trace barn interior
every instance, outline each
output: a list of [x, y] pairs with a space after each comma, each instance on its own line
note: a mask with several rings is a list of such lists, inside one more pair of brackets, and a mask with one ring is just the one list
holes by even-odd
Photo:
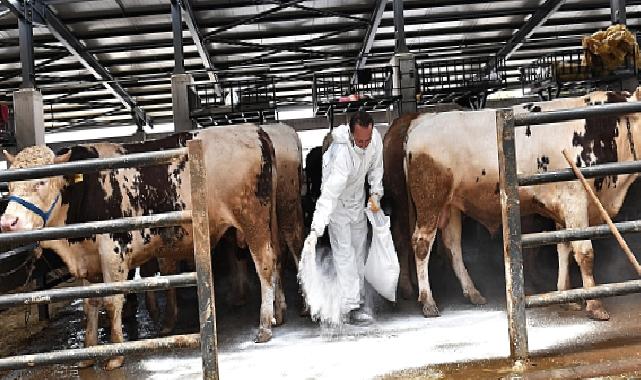
[[[500, 108], [556, 98], [582, 96], [593, 90], [634, 90], [638, 85], [638, 50], [626, 56], [622, 66], [607, 74], [585, 68], [583, 38], [615, 24], [624, 24], [635, 37], [641, 25], [641, 0], [493, 0], [482, 3], [456, 0], [110, 0], [0, 0], [0, 144], [12, 154], [29, 145], [47, 145], [54, 150], [83, 143], [147, 141], [176, 132], [227, 125], [284, 123], [294, 128], [302, 142], [303, 160], [332, 128], [345, 123], [358, 108], [370, 112], [383, 136], [393, 120], [409, 112], [440, 112]], [[212, 250], [220, 374], [224, 378], [423, 378], [497, 378], [513, 376], [506, 316], [506, 273], [501, 232], [493, 235], [471, 218], [463, 219], [463, 260], [488, 304], [471, 306], [463, 295], [442, 243], [435, 244], [429, 268], [432, 290], [442, 316], [424, 319], [415, 297], [392, 303], [372, 294], [376, 321], [373, 326], [336, 329], [323, 326], [299, 315], [301, 305], [294, 262], [285, 262], [285, 285], [288, 308], [286, 325], [274, 329], [274, 340], [263, 347], [252, 343], [262, 294], [251, 260], [243, 253], [250, 274], [247, 304], [236, 306], [230, 290], [233, 277], [228, 259]], [[612, 317], [608, 322], [589, 321], [582, 312], [551, 306], [528, 310], [531, 376], [551, 379], [551, 369], [583, 364], [596, 366], [608, 359], [637, 358], [640, 332], [635, 323], [641, 304], [638, 294], [604, 299]], [[82, 299], [54, 304], [0, 309], [1, 357], [83, 347], [84, 332]], [[200, 349], [131, 353], [123, 367], [107, 373], [99, 366], [81, 370], [72, 363], [0, 372], [1, 379], [202, 378]], [[32, 245], [4, 248], [0, 256], [0, 294], [70, 286], [75, 283], [55, 254], [46, 252], [36, 260]], [[554, 245], [523, 250], [525, 295], [557, 290], [558, 259]], [[602, 284], [636, 280], [638, 276], [613, 238], [594, 240], [596, 282]], [[125, 328], [126, 341], [161, 337], [161, 327], [150, 318], [142, 293], [137, 295]], [[179, 322], [173, 333], [184, 334], [199, 332], [196, 288], [179, 289]], [[615, 222], [638, 220], [641, 184], [634, 183]], [[523, 233], [555, 230], [554, 223], [538, 216], [523, 220]], [[633, 252], [641, 250], [641, 238], [633, 233], [623, 235]], [[578, 267], [572, 264], [572, 287], [582, 287]], [[613, 367], [614, 374], [635, 374], [638, 367]], [[1, 182], [2, 210], [7, 206], [7, 184]], [[100, 343], [109, 343], [108, 328], [100, 328]], [[103, 313], [101, 325], [109, 323]]]

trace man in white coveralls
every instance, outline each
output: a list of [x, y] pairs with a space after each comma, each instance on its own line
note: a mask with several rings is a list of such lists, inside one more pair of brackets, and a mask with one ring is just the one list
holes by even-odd
[[363, 111], [358, 111], [350, 120], [349, 125], [342, 125], [332, 130], [332, 143], [323, 156], [321, 195], [317, 201], [309, 236], [305, 239], [305, 244], [315, 248], [317, 238], [322, 235], [327, 225], [338, 280], [344, 302], [341, 309], [347, 323], [366, 324], [372, 321], [371, 312], [363, 307], [364, 295], [364, 265], [368, 231], [365, 210], [365, 181], [366, 175], [370, 186], [370, 196], [377, 206], [383, 194], [382, 178], [383, 174], [383, 145], [381, 136], [375, 128], [371, 116]]

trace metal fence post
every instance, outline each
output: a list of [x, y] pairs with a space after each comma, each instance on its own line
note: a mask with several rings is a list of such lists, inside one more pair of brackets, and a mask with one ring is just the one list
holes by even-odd
[[194, 254], [197, 275], [200, 325], [203, 379], [218, 379], [218, 368], [217, 345], [215, 303], [210, 253], [210, 245], [209, 222], [207, 203], [207, 191], [206, 172], [202, 140], [195, 139], [188, 142], [191, 183], [192, 215]]
[[498, 110], [496, 114], [497, 140], [499, 169], [500, 195], [502, 211], [504, 258], [505, 266], [507, 313], [511, 355], [514, 360], [522, 360], [528, 357], [528, 347], [526, 325], [523, 265], [521, 246], [520, 203], [519, 198], [516, 167], [516, 157], [514, 137], [514, 115], [512, 110]]

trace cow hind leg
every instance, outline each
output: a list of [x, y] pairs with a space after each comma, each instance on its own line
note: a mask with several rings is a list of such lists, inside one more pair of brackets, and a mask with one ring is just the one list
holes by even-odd
[[[105, 283], [125, 281], [129, 269], [125, 259], [125, 255], [130, 252], [130, 248], [124, 244], [120, 244], [107, 237], [100, 235], [99, 242], [99, 251], [103, 273], [103, 279]], [[124, 296], [121, 294], [105, 297], [104, 301], [111, 324], [111, 343], [120, 343], [124, 342], [122, 322], [122, 310], [124, 302]], [[124, 361], [124, 356], [116, 356], [109, 359], [105, 365], [105, 370], [111, 370], [121, 367]], [[113, 254], [118, 251], [121, 254]]]
[[285, 316], [286, 304], [283, 287], [282, 278], [282, 258], [276, 258], [276, 267], [274, 271], [273, 278], [274, 290], [275, 294], [274, 307], [274, 324], [278, 326], [282, 325], [285, 321]]
[[[453, 191], [453, 178], [450, 170], [437, 163], [424, 153], [413, 155], [409, 152], [407, 167], [407, 180], [409, 192], [410, 215], [415, 212], [415, 224], [410, 220], [410, 226], [415, 225], [412, 237], [412, 245], [416, 261], [417, 274], [419, 286], [419, 301], [423, 306], [423, 314], [427, 317], [440, 315], [433, 299], [429, 282], [428, 267], [430, 251], [434, 242], [441, 213], [445, 211]], [[447, 213], [444, 217], [450, 217]]]
[[[570, 279], [569, 272], [570, 260], [572, 249], [570, 243], [557, 243], [558, 261], [558, 271], [557, 290], [562, 291], [570, 289]], [[567, 310], [574, 311], [580, 311], [582, 308], [580, 303], [576, 302], [570, 302], [561, 306]]]
[[[574, 257], [579, 266], [581, 273], [584, 288], [595, 287], [595, 282], [593, 274], [593, 261], [594, 255], [591, 241], [587, 240], [582, 241], [575, 241], [571, 242], [571, 246], [574, 253]], [[564, 203], [576, 206], [565, 212], [565, 224], [567, 228], [584, 228], [588, 226], [587, 204], [588, 204], [587, 196], [578, 199], [575, 197]], [[609, 320], [609, 315], [605, 309], [601, 300], [586, 300], [586, 309], [589, 317], [596, 320]]]
[[[157, 291], [146, 291], [145, 294], [145, 300], [146, 308], [151, 318], [156, 324], [160, 324], [160, 313], [157, 300]], [[150, 277], [155, 276], [159, 269], [158, 259], [154, 258], [144, 263], [140, 268], [140, 274], [141, 278]]]
[[[171, 288], [167, 290], [166, 297], [166, 309], [161, 332], [161, 335], [167, 335], [173, 331], [176, 323], [178, 314], [177, 303], [177, 297], [176, 288]], [[167, 258], [158, 259], [160, 273], [164, 275], [172, 275], [178, 273], [178, 264], [177, 260]]]
[[[401, 220], [393, 215], [393, 219], [391, 227], [391, 231], [394, 238], [394, 242], [397, 252], [400, 267], [399, 284], [400, 293], [403, 299], [410, 299], [414, 297], [414, 288], [411, 281], [410, 266], [410, 250], [407, 221], [401, 225]], [[396, 211], [400, 208], [397, 204]]]
[[[122, 328], [122, 322], [121, 313], [124, 301], [124, 295], [116, 295], [105, 298], [105, 304], [111, 324], [111, 343], [120, 343], [124, 342], [124, 338]], [[115, 356], [117, 357], [110, 358], [105, 365], [105, 370], [112, 370], [121, 367], [124, 361], [124, 356]]]
[[[594, 255], [592, 245], [590, 241], [580, 241], [576, 242], [571, 242], [575, 252], [574, 256], [580, 268], [584, 288], [587, 288], [595, 286], [595, 282], [593, 274], [593, 265]], [[609, 320], [610, 316], [603, 305], [602, 301], [598, 299], [586, 300], [586, 310], [590, 318], [596, 320]]]
[[428, 265], [429, 263], [430, 252], [436, 236], [436, 226], [430, 227], [420, 227], [418, 224], [412, 237], [412, 243], [416, 258], [416, 265], [419, 289], [419, 295], [418, 300], [422, 305], [422, 310], [425, 317], [434, 317], [439, 316], [439, 311], [433, 298], [429, 281]]
[[255, 264], [257, 274], [259, 278], [261, 287], [261, 302], [260, 313], [259, 330], [255, 340], [256, 343], [261, 343], [269, 341], [272, 336], [272, 325], [274, 318], [274, 303], [275, 299], [274, 284], [274, 276], [276, 261], [274, 251], [268, 238], [261, 241], [257, 239], [251, 238], [256, 241], [249, 242], [250, 251]]
[[[86, 318], [85, 347], [89, 347], [97, 345], [98, 341], [98, 331], [99, 309], [101, 302], [99, 298], [88, 298], [84, 300], [84, 310]], [[93, 366], [97, 360], [93, 359], [87, 359], [79, 362], [78, 366], [81, 368], [85, 368]], [[88, 285], [88, 281], [83, 279], [83, 285]]]
[[486, 303], [486, 300], [477, 289], [474, 284], [464, 264], [462, 256], [461, 239], [462, 228], [461, 219], [461, 212], [454, 207], [450, 207], [449, 214], [449, 221], [443, 229], [443, 241], [451, 256], [451, 262], [455, 273], [462, 287], [464, 296], [469, 299], [471, 303], [478, 305]]

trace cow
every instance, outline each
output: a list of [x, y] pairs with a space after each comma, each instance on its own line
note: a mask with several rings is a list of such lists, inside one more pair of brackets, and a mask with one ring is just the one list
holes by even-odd
[[[403, 298], [410, 299], [414, 293], [411, 278], [411, 270], [414, 266], [414, 258], [413, 251], [410, 245], [411, 237], [410, 224], [414, 223], [414, 215], [410, 211], [410, 203], [404, 168], [405, 154], [404, 146], [411, 123], [419, 117], [419, 113], [409, 113], [396, 119], [385, 135], [383, 140], [384, 150], [384, 175], [383, 179], [386, 199], [392, 211], [390, 216], [391, 230], [400, 265], [399, 289]], [[462, 261], [458, 260], [452, 247], [451, 235], [456, 232], [448, 230], [443, 233], [444, 237], [443, 242], [446, 248], [452, 256], [452, 263], [455, 274], [462, 286], [464, 295], [474, 304], [485, 304], [486, 300], [475, 287]], [[449, 224], [449, 229], [454, 228], [457, 224]]]
[[[501, 209], [498, 170], [495, 110], [419, 115], [409, 123], [404, 160], [409, 202], [411, 241], [416, 260], [420, 302], [425, 316], [438, 316], [438, 309], [432, 297], [428, 276], [429, 253], [438, 229], [442, 230], [445, 242], [452, 252], [453, 260], [463, 274], [467, 273], [463, 265], [461, 247], [461, 212], [483, 224], [492, 233], [497, 231], [501, 223]], [[601, 116], [540, 126], [517, 128], [515, 134], [518, 174], [525, 175], [566, 168], [568, 164], [561, 152], [566, 149], [580, 167], [611, 162], [636, 159], [635, 143], [641, 143], [641, 126], [640, 113], [620, 116]], [[597, 210], [578, 181], [519, 187], [521, 215], [537, 214], [553, 220], [559, 227], [580, 228], [603, 222]], [[557, 288], [563, 290], [569, 288], [568, 266], [571, 252], [579, 266], [584, 287], [594, 287], [592, 243], [587, 240], [558, 244], [559, 268]], [[575, 108], [596, 104], [641, 100], [641, 89], [633, 94], [597, 91], [582, 97], [515, 106], [514, 113], [536, 112]], [[627, 191], [638, 175], [612, 176], [587, 180], [610, 215], [615, 216], [621, 207]], [[599, 300], [587, 300], [586, 310], [589, 317], [596, 320], [607, 320], [610, 316]], [[460, 277], [466, 295], [478, 292], [468, 275], [465, 281]]]
[[[12, 168], [24, 168], [65, 162], [182, 147], [192, 138], [202, 139], [206, 164], [209, 221], [211, 243], [215, 244], [228, 228], [233, 228], [242, 232], [249, 248], [260, 280], [262, 298], [259, 327], [255, 342], [266, 342], [272, 338], [272, 323], [282, 323], [286, 306], [276, 263], [279, 251], [276, 210], [276, 194], [277, 174], [274, 162], [274, 149], [269, 137], [260, 127], [214, 127], [197, 132], [176, 134], [166, 138], [135, 144], [100, 144], [75, 146], [56, 155], [49, 148], [42, 146], [27, 147], [14, 156], [4, 152]], [[187, 157], [172, 163], [139, 168], [120, 169], [76, 176], [57, 176], [41, 180], [12, 182], [9, 191], [13, 199], [0, 219], [2, 232], [31, 230], [47, 226], [54, 226], [191, 209], [190, 178]], [[48, 241], [40, 244], [56, 251], [76, 278], [94, 282], [112, 282], [125, 280], [129, 269], [141, 265], [153, 257], [193, 256], [191, 224], [175, 227], [142, 229], [129, 232], [97, 235], [91, 238]], [[123, 342], [121, 312], [124, 296], [117, 295], [103, 298], [111, 323], [111, 342]], [[97, 345], [98, 299], [86, 299], [87, 324], [85, 346]], [[124, 357], [109, 358], [105, 368], [109, 370], [122, 366]], [[94, 365], [94, 360], [81, 362], [82, 366]], [[42, 210], [51, 210], [47, 216]]]
[[[288, 252], [296, 270], [303, 244], [304, 225], [301, 194], [302, 186], [302, 147], [296, 131], [290, 126], [280, 123], [263, 125], [261, 127], [268, 135], [273, 145], [275, 154], [275, 164], [277, 171], [276, 211], [278, 222], [278, 237], [281, 259], [285, 260], [285, 253]], [[239, 258], [238, 248], [242, 249], [247, 246], [241, 230], [235, 233], [229, 234], [220, 246], [221, 251], [228, 257], [232, 274], [232, 303], [237, 306], [244, 304], [246, 299], [247, 269], [246, 261]], [[282, 274], [282, 260], [278, 260], [277, 265], [278, 269]], [[254, 124], [243, 124], [250, 127], [255, 128]]]
[[[303, 216], [301, 196], [302, 170], [302, 147], [296, 131], [289, 126], [281, 123], [264, 125], [260, 126], [268, 135], [274, 148], [277, 173], [276, 209], [278, 224], [278, 238], [281, 257], [287, 252], [291, 255], [291, 259], [296, 269], [303, 243]], [[240, 306], [246, 303], [248, 283], [247, 274], [247, 261], [240, 257], [238, 250], [247, 248], [246, 240], [241, 230], [231, 229], [224, 234], [216, 248], [219, 252], [227, 257], [230, 267], [232, 285], [231, 290], [231, 301], [234, 306]], [[167, 309], [165, 313], [161, 335], [167, 334], [173, 330], [178, 315], [175, 289], [170, 289], [167, 294]], [[160, 258], [158, 271], [163, 274], [177, 274], [178, 263], [170, 258]], [[156, 322], [159, 314], [156, 300], [152, 292], [148, 292], [146, 300], [150, 314]], [[282, 275], [281, 260], [277, 260], [277, 269]], [[243, 124], [252, 128], [256, 128], [254, 124]]]

